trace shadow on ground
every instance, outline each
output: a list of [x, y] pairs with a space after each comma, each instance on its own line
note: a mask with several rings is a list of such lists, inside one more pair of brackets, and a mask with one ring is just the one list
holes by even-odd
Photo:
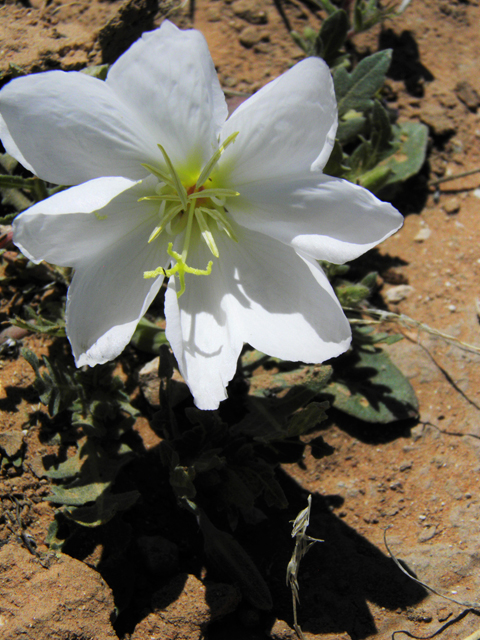
[[[321, 496], [315, 493], [312, 500], [311, 518], [308, 534], [325, 542], [314, 545], [302, 562], [299, 575], [300, 599], [298, 618], [303, 631], [314, 634], [337, 633], [348, 633], [353, 640], [361, 640], [376, 632], [375, 623], [369, 608], [369, 602], [389, 610], [403, 609], [421, 601], [428, 594], [423, 588], [404, 575], [387, 555], [331, 512], [329, 506], [342, 500], [340, 496]], [[281, 483], [289, 502], [288, 510], [274, 513], [249, 536], [242, 536], [241, 542], [261, 569], [271, 589], [274, 603], [273, 615], [293, 627], [292, 603], [291, 594], [285, 583], [286, 570], [294, 545], [291, 535], [291, 522], [306, 505], [308, 495], [291, 477], [281, 472]], [[209, 629], [208, 640], [219, 640], [226, 637], [226, 631], [233, 640], [245, 637], [245, 631], [233, 631], [239, 624], [239, 612], [214, 625]], [[269, 637], [252, 633], [251, 638]], [[245, 618], [244, 610], [240, 615]], [[272, 619], [267, 627], [273, 624]]]

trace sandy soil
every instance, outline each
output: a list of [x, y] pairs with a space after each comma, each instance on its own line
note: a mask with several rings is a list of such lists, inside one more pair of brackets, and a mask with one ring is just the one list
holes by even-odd
[[[435, 180], [480, 168], [480, 89], [479, 2], [474, 0], [414, 0], [404, 15], [354, 40], [359, 51], [394, 48], [394, 58], [388, 81], [389, 106], [398, 109], [400, 120], [422, 121], [430, 127], [429, 159], [421, 175], [405, 186], [396, 203], [406, 217], [403, 229], [361, 262], [380, 271], [383, 284], [381, 293], [389, 308], [453, 337], [449, 342], [410, 322], [396, 327], [406, 338], [389, 348], [392, 357], [413, 384], [421, 405], [419, 421], [376, 427], [345, 419], [335, 413], [320, 433], [335, 452], [320, 461], [308, 454], [302, 464], [284, 464], [282, 482], [291, 506], [259, 529], [258, 540], [245, 542], [268, 578], [274, 600], [274, 615], [265, 617], [243, 602], [234, 586], [205, 581], [191, 520], [185, 518], [185, 529], [174, 530], [163, 521], [156, 529], [181, 552], [172, 574], [159, 580], [138, 577], [152, 569], [147, 540], [139, 544], [137, 557], [113, 546], [119, 535], [107, 526], [78, 536], [59, 559], [47, 554], [45, 540], [55, 509], [45, 498], [50, 492], [41, 459], [54, 451], [42, 438], [38, 402], [30, 366], [14, 353], [0, 359], [0, 447], [24, 452], [22, 466], [6, 468], [0, 478], [0, 638], [132, 638], [200, 638], [205, 631], [210, 639], [293, 638], [290, 595], [283, 581], [292, 546], [289, 521], [305, 506], [307, 493], [314, 494], [310, 534], [325, 540], [309, 552], [301, 573], [299, 619], [307, 639], [385, 639], [401, 629], [425, 638], [448, 622], [453, 623], [438, 636], [444, 640], [466, 638], [480, 627], [479, 608], [455, 621], [456, 616], [468, 608], [430, 593], [403, 575], [390, 558], [383, 539], [386, 527], [390, 549], [422, 580], [452, 599], [473, 604], [480, 600], [478, 522], [480, 515], [480, 426], [477, 364], [480, 360], [479, 298], [480, 256], [477, 233], [480, 210], [480, 173], [434, 185]], [[205, 34], [223, 86], [234, 94], [250, 94], [302, 56], [288, 35], [286, 21], [299, 32], [307, 25], [318, 27], [320, 20], [308, 3], [252, 0], [207, 0], [177, 11], [173, 3], [160, 6], [147, 0], [70, 2], [36, 0], [7, 3], [0, 5], [0, 76], [4, 82], [19, 73], [54, 68], [73, 69], [115, 59], [141, 32], [159, 24], [166, 13], [181, 26], [193, 25]], [[137, 486], [151, 507], [148, 526], [130, 521], [128, 526], [146, 536], [171, 500], [158, 490], [155, 451], [158, 440], [143, 417], [135, 425], [147, 455]], [[3, 283], [1, 319], [6, 321], [18, 304], [19, 294]], [[48, 351], [51, 339], [28, 335], [21, 340], [39, 355]], [[13, 246], [2, 258], [4, 267], [17, 256]], [[28, 545], [41, 553], [42, 562], [27, 551]], [[147, 511], [141, 508], [133, 514], [140, 521]], [[398, 301], [398, 285], [408, 285]]]

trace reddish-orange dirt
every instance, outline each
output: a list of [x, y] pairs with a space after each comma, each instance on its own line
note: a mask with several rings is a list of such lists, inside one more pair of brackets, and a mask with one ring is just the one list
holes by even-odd
[[[205, 632], [210, 639], [294, 638], [291, 597], [283, 578], [292, 548], [290, 520], [305, 506], [308, 493], [313, 495], [310, 535], [323, 539], [306, 556], [300, 572], [299, 621], [307, 640], [387, 639], [401, 629], [425, 638], [450, 621], [454, 623], [435, 637], [466, 640], [480, 627], [479, 610], [454, 620], [467, 607], [428, 592], [404, 575], [390, 557], [384, 542], [385, 530], [391, 551], [435, 591], [459, 602], [480, 602], [478, 523], [480, 515], [480, 374], [476, 367], [480, 360], [480, 253], [478, 245], [480, 206], [480, 172], [441, 183], [444, 178], [480, 168], [479, 0], [413, 0], [404, 14], [353, 39], [360, 53], [390, 47], [395, 51], [387, 82], [388, 106], [398, 111], [400, 121], [423, 121], [430, 129], [428, 160], [420, 175], [399, 192], [397, 205], [405, 216], [405, 227], [362, 261], [380, 272], [382, 298], [390, 311], [410, 317], [394, 325], [406, 338], [388, 348], [391, 356], [413, 385], [420, 402], [420, 420], [384, 426], [363, 425], [334, 413], [319, 432], [335, 452], [317, 461], [309, 452], [301, 464], [283, 464], [282, 477], [291, 508], [260, 529], [249, 549], [269, 577], [277, 618], [263, 616], [239, 599], [238, 591], [231, 585], [205, 581], [205, 571], [191, 559], [190, 565], [146, 588], [137, 573], [152, 571], [152, 542], [139, 542], [138, 556], [126, 558], [108, 542], [116, 537], [108, 525], [73, 540], [59, 557], [47, 550], [46, 537], [55, 509], [45, 498], [50, 492], [50, 481], [44, 476], [42, 458], [55, 450], [40, 437], [38, 396], [31, 385], [35, 374], [18, 352], [4, 352], [0, 360], [0, 448], [25, 452], [21, 467], [9, 467], [0, 476], [0, 639], [34, 638], [85, 639], [201, 638]], [[300, 33], [306, 25], [319, 28], [322, 16], [309, 1], [206, 0], [181, 7], [173, 3], [119, 0], [0, 2], [0, 76], [4, 82], [18, 73], [58, 68], [74, 69], [115, 59], [142, 31], [158, 26], [165, 15], [182, 27], [193, 26], [205, 35], [223, 87], [233, 97], [249, 95], [303, 57], [288, 33], [287, 24]], [[149, 457], [141, 483], [153, 506], [172, 502], [156, 488], [155, 449], [159, 440], [142, 417], [135, 428]], [[186, 528], [174, 530], [165, 524], [162, 535], [181, 549], [186, 541], [195, 550], [194, 520], [181, 516]], [[5, 326], [19, 293], [5, 285], [0, 311]], [[127, 621], [121, 629], [111, 623], [133, 597], [140, 615]], [[39, 355], [47, 352], [51, 338], [28, 335], [20, 341]], [[16, 252], [12, 244], [2, 258], [4, 269]]]

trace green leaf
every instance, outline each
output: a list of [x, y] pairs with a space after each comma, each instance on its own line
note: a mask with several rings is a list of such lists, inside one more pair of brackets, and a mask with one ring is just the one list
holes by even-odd
[[165, 344], [168, 345], [168, 341], [165, 335], [165, 329], [158, 326], [144, 318], [142, 318], [139, 322], [135, 331], [131, 339], [131, 344], [136, 348], [144, 352], [156, 355], [160, 354], [160, 347]]
[[323, 9], [330, 15], [338, 11], [338, 7], [334, 5], [331, 1], [332, 0], [314, 0], [315, 4], [316, 4], [321, 8]]
[[224, 470], [224, 480], [220, 487], [220, 492], [224, 502], [227, 505], [234, 505], [242, 510], [250, 510], [254, 508], [255, 499], [258, 495], [258, 493], [253, 492], [243, 477], [242, 469], [235, 469], [230, 466], [226, 466]]
[[316, 53], [318, 56], [323, 58], [329, 67], [334, 67], [339, 56], [339, 52], [345, 41], [349, 27], [347, 14], [342, 10], [337, 10], [323, 21], [321, 28], [315, 43]]
[[193, 467], [176, 466], [170, 473], [169, 481], [178, 499], [185, 498], [192, 500], [196, 495], [196, 490], [193, 481], [196, 475], [195, 470]]
[[46, 469], [45, 474], [48, 477], [52, 479], [59, 479], [63, 480], [70, 479], [80, 474], [83, 463], [82, 459], [81, 448], [79, 448], [74, 456], [72, 456], [63, 462], [58, 464], [57, 466]]
[[34, 188], [35, 181], [38, 179], [34, 178], [25, 178], [21, 176], [12, 175], [8, 174], [0, 174], [0, 190], [5, 189], [26, 189], [30, 190]]
[[105, 481], [103, 482], [90, 482], [87, 484], [76, 486], [66, 485], [68, 486], [56, 485], [52, 486], [52, 494], [45, 498], [49, 501], [58, 504], [74, 506], [79, 506], [97, 500], [108, 487], [111, 481]]
[[65, 543], [67, 539], [58, 537], [60, 530], [61, 519], [63, 515], [61, 511], [57, 511], [54, 516], [54, 520], [50, 523], [45, 540], [45, 544], [53, 551], [60, 551]]
[[34, 323], [22, 320], [21, 318], [17, 317], [11, 320], [11, 325], [36, 333], [51, 335], [55, 337], [66, 337], [65, 323], [63, 321], [59, 322], [53, 322], [38, 315], [38, 320]]
[[373, 107], [368, 119], [370, 123], [370, 138], [361, 142], [353, 152], [348, 160], [350, 171], [346, 173], [347, 179], [366, 188], [375, 193], [379, 191], [387, 182], [392, 170], [389, 167], [379, 164], [384, 157], [391, 154], [393, 149], [391, 141], [392, 135], [392, 129], [387, 112], [376, 99], [373, 103]]
[[[255, 441], [262, 442], [278, 441], [290, 437], [288, 419], [295, 412], [306, 405], [325, 388], [332, 371], [329, 366], [307, 366], [296, 363], [290, 363], [266, 356], [255, 350], [245, 352], [242, 357], [242, 367], [245, 375], [250, 378], [250, 393], [245, 400], [247, 412], [244, 418], [231, 428], [231, 434], [253, 437]], [[280, 393], [283, 397], [275, 397]], [[277, 372], [271, 371], [277, 368]]]
[[344, 283], [335, 286], [335, 292], [343, 308], [344, 307], [352, 307], [356, 306], [363, 301], [368, 298], [371, 292], [370, 288], [362, 284]]
[[19, 164], [17, 160], [5, 152], [4, 154], [0, 154], [0, 166], [7, 171], [8, 174], [12, 174], [18, 165]]
[[391, 171], [390, 172], [386, 185], [403, 182], [419, 172], [425, 162], [428, 140], [428, 127], [420, 123], [407, 122], [393, 127], [394, 138], [393, 143], [393, 153], [381, 162], [380, 165]]
[[350, 111], [345, 115], [344, 119], [340, 120], [337, 132], [337, 138], [340, 143], [345, 144], [354, 140], [365, 131], [367, 120], [363, 115], [356, 115], [359, 113], [355, 111]]
[[115, 516], [117, 512], [126, 510], [132, 507], [137, 501], [140, 496], [139, 492], [135, 490], [116, 494], [111, 494], [108, 490], [100, 494], [100, 495], [93, 505], [74, 508], [67, 508], [62, 512], [70, 518], [85, 527], [96, 527], [105, 524]]
[[363, 13], [361, 9], [360, 2], [357, 0], [355, 2], [353, 13], [353, 27], [356, 33], [360, 33], [363, 29]]
[[288, 433], [289, 437], [298, 436], [302, 435], [307, 432], [312, 430], [317, 424], [323, 421], [327, 418], [326, 410], [329, 405], [325, 402], [311, 402], [303, 409], [293, 414], [288, 424]]
[[100, 65], [95, 65], [87, 67], [81, 70], [81, 72], [87, 75], [97, 78], [101, 80], [105, 80], [110, 66], [109, 64], [102, 64]]
[[47, 367], [47, 372], [41, 374], [40, 367], [40, 363], [36, 355], [27, 348], [22, 348], [21, 354], [33, 368], [36, 374], [34, 385], [39, 395], [40, 400], [44, 405], [48, 407], [49, 414], [53, 417], [57, 414], [75, 398], [75, 385], [69, 372], [65, 369], [59, 368], [54, 370], [47, 357], [43, 355], [43, 365]]
[[344, 159], [342, 149], [339, 143], [339, 140], [336, 139], [331, 153], [327, 163], [324, 168], [323, 171], [324, 174], [335, 177], [343, 177], [346, 172], [348, 171], [348, 167], [344, 165]]
[[379, 349], [370, 350], [358, 349], [335, 360], [333, 381], [329, 385], [326, 390], [327, 397], [331, 397], [333, 406], [341, 411], [366, 422], [386, 424], [395, 421], [417, 417], [419, 405], [413, 389], [409, 382], [402, 373], [391, 361], [387, 353]]
[[245, 599], [258, 609], [268, 611], [272, 609], [273, 603], [269, 589], [264, 579], [253, 561], [241, 546], [231, 535], [216, 528], [202, 510], [200, 513], [199, 522], [204, 538], [205, 552], [208, 558], [221, 573], [236, 581]]
[[376, 193], [381, 190], [384, 186], [388, 184], [389, 178], [392, 172], [390, 168], [385, 166], [377, 166], [372, 169], [362, 174], [355, 182], [359, 184], [373, 193]]
[[334, 83], [338, 106], [339, 117], [341, 118], [351, 110], [363, 113], [372, 107], [373, 97], [382, 86], [385, 80], [386, 73], [390, 65], [392, 50], [382, 50], [362, 60], [350, 75], [343, 67], [336, 68], [333, 73]]
[[385, 152], [391, 149], [392, 129], [387, 111], [385, 109], [378, 100], [374, 100], [373, 107], [370, 117], [372, 131], [370, 140], [375, 158], [379, 158]]
[[304, 31], [303, 38], [297, 31], [291, 30], [290, 34], [295, 43], [300, 47], [307, 56], [311, 56], [314, 51], [314, 44], [312, 44], [311, 40]]
[[[84, 443], [76, 456], [77, 460], [71, 462], [69, 467], [66, 463], [46, 472], [51, 477], [70, 477], [66, 475], [76, 471], [76, 477], [69, 483], [52, 487], [52, 494], [45, 499], [49, 501], [70, 506], [82, 506], [89, 502], [96, 501], [113, 483], [120, 469], [131, 460], [133, 453], [127, 445], [122, 444], [114, 457], [107, 454], [98, 442], [86, 438]], [[83, 457], [84, 461], [78, 471], [75, 469]]]
[[387, 18], [396, 14], [397, 12], [391, 2], [385, 7], [380, 6], [378, 0], [355, 0], [353, 15], [353, 27], [355, 33], [360, 33], [369, 29], [377, 24], [382, 22]]

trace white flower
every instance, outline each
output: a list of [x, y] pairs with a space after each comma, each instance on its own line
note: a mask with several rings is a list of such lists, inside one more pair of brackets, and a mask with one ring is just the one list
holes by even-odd
[[105, 82], [78, 72], [53, 71], [15, 79], [0, 91], [0, 135], [7, 151], [41, 179], [62, 185], [76, 185], [32, 206], [14, 220], [14, 242], [28, 258], [75, 268], [67, 299], [66, 328], [78, 367], [111, 361], [124, 349], [167, 275], [168, 281], [165, 304], [168, 339], [198, 407], [213, 410], [226, 396], [225, 387], [234, 375], [243, 342], [280, 359], [318, 363], [343, 353], [350, 344], [350, 326], [317, 259], [341, 263], [357, 257], [396, 231], [403, 224], [399, 212], [364, 189], [321, 173], [333, 146], [337, 122], [333, 83], [327, 66], [318, 58], [306, 58], [245, 102], [227, 119], [227, 108], [205, 40], [197, 30], [181, 31], [167, 21], [157, 30], [143, 35], [111, 68]]

